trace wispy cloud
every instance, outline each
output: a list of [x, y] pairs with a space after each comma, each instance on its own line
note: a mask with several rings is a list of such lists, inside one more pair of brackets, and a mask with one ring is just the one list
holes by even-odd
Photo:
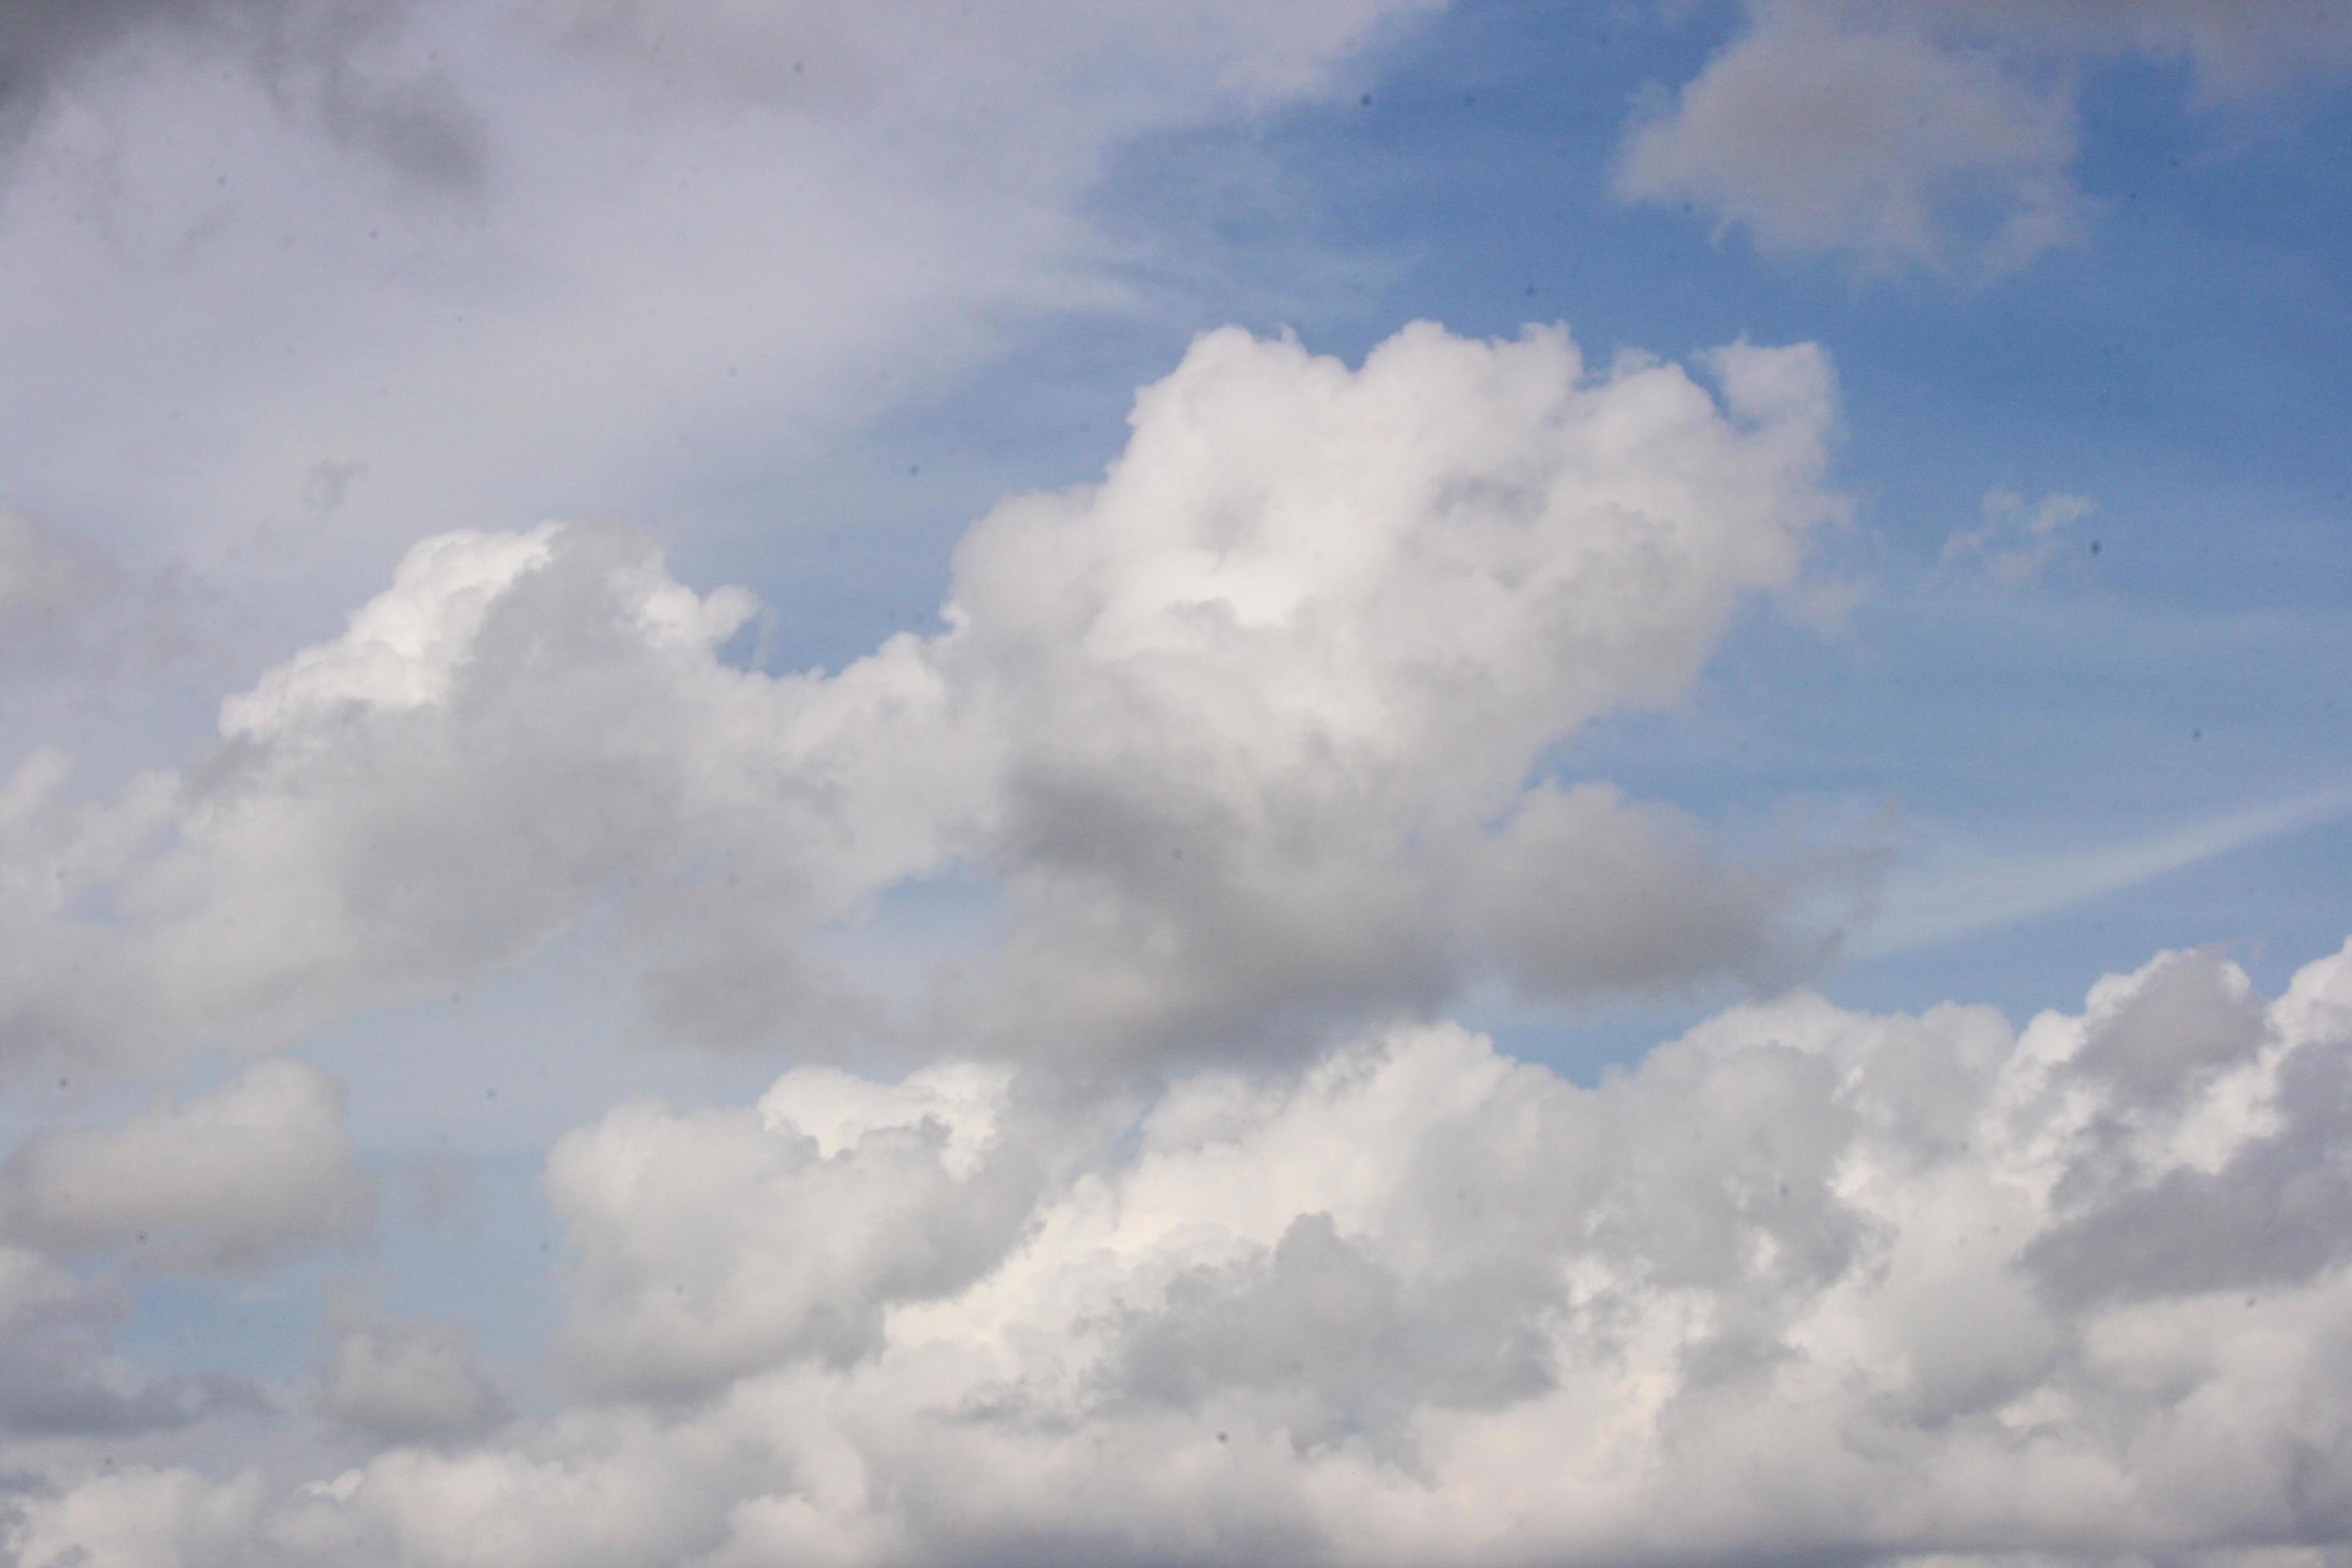
[[1955, 845], [1936, 849], [1912, 872], [1895, 876], [1885, 893], [1879, 920], [1851, 946], [1857, 956], [1874, 956], [1930, 947], [2004, 923], [2052, 913], [2149, 881], [2176, 871], [2352, 814], [2352, 786], [2311, 794], [2085, 850], [2023, 856], [1990, 856]]

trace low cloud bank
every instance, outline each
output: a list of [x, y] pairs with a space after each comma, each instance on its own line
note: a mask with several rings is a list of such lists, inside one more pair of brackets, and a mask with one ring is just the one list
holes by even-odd
[[1368, 1563], [1890, 1560], [1923, 1555], [2035, 1561], [2335, 1563], [2352, 1519], [2352, 942], [2268, 1002], [2211, 952], [2169, 953], [2017, 1032], [1992, 1010], [1948, 1005], [1916, 1016], [1855, 1015], [1806, 994], [1732, 1009], [1589, 1089], [1447, 1024], [1376, 1029], [1291, 1072], [1199, 1071], [1087, 1117], [1035, 1075], [945, 1066], [892, 1083], [798, 1068], [741, 1111], [623, 1106], [558, 1146], [547, 1179], [570, 1244], [569, 1406], [466, 1440], [399, 1447], [310, 1484], [160, 1468], [113, 1474], [59, 1452], [17, 1492], [17, 1560], [56, 1564], [68, 1540], [126, 1542], [107, 1563], [518, 1564], [1328, 1561]]

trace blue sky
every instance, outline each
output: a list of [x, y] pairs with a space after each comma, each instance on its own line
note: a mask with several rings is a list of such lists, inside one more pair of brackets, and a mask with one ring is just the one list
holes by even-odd
[[[0, 1560], [50, 1565], [1048, 1561], [1888, 1561], [2017, 1542], [2063, 1560], [2341, 1568], [2346, 1495], [2277, 1477], [2350, 1473], [2352, 1268], [2335, 1094], [2352, 1045], [2352, 25], [2315, 0], [1298, 1], [1295, 7], [597, 3], [109, 0], [1, 30], [0, 430]], [[2204, 1391], [2185, 1415], [2149, 1395], [2158, 1362]]]

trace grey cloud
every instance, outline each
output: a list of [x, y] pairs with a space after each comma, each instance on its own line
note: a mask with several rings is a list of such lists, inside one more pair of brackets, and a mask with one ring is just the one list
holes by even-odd
[[299, 1063], [259, 1063], [222, 1089], [179, 1102], [164, 1102], [112, 1128], [38, 1131], [18, 1145], [0, 1166], [0, 1227], [17, 1239], [63, 1257], [132, 1248], [143, 1264], [164, 1268], [247, 1270], [267, 1267], [317, 1247], [360, 1238], [373, 1222], [373, 1183], [354, 1168], [350, 1142], [341, 1124], [341, 1091], [326, 1075]]
[[2004, 72], [1997, 56], [1946, 47], [1907, 21], [1876, 26], [1846, 19], [1837, 5], [1769, 5], [1754, 7], [1752, 25], [1672, 100], [1635, 124], [1626, 142], [1617, 188], [1626, 198], [1656, 201], [1694, 199], [1751, 233], [1761, 248], [1788, 255], [1848, 251], [1872, 272], [1923, 267], [1982, 276], [2004, 273], [2082, 234], [2085, 205], [2066, 174], [2076, 148], [2071, 103], [2029, 77]]
[[2352, 67], [2352, 21], [2325, 0], [1748, 0], [1743, 25], [1693, 79], [1636, 116], [1623, 147], [1616, 188], [1626, 199], [1703, 204], [1727, 227], [1744, 226], [1763, 250], [1791, 255], [1843, 254], [1869, 274], [1922, 268], [1979, 283], [2083, 237], [2095, 212], [2073, 179], [2078, 110], [2071, 79], [2083, 67], [2126, 58], [2187, 58], [2208, 107]]
[[2156, 1101], [2179, 1091], [2200, 1074], [2248, 1059], [2262, 1043], [2265, 1028], [2265, 1006], [2239, 972], [2217, 952], [2203, 951], [2168, 959], [2145, 976], [2117, 1005], [2095, 1017], [2076, 1062], [2115, 1083], [2134, 1104]]
[[[2025, 1258], [2037, 1280], [2065, 1302], [2145, 1300], [2223, 1290], [2264, 1290], [2310, 1279], [2352, 1256], [2352, 1041], [2337, 1040], [2294, 1049], [2280, 1065], [2276, 1094], [2283, 1123], [2274, 1132], [2249, 1141], [2218, 1170], [2173, 1169], [2095, 1205], [2036, 1240]], [[2164, 1050], [2170, 1021], [2143, 1014]]]
[[1733, 867], [1717, 858], [1696, 826], [1675, 812], [1629, 802], [1606, 785], [1538, 789], [1520, 802], [1511, 820], [1482, 845], [1465, 890], [1459, 920], [1493, 957], [1488, 960], [1523, 996], [1570, 998], [1600, 992], [1665, 988], [1722, 974], [1738, 975], [1767, 992], [1779, 989], [1825, 963], [1835, 933], [1806, 932], [1786, 912], [1796, 893], [1833, 889], [1841, 871], [1828, 856], [1775, 866]]
[[1269, 1253], [1251, 1264], [1196, 1268], [1178, 1277], [1149, 1309], [1133, 1312], [1133, 1325], [1118, 1352], [1112, 1388], [1126, 1396], [1200, 1409], [1233, 1389], [1284, 1406], [1281, 1423], [1303, 1448], [1370, 1432], [1375, 1442], [1393, 1443], [1402, 1411], [1415, 1407], [1482, 1408], [1516, 1403], [1550, 1386], [1549, 1351], [1528, 1318], [1527, 1301], [1481, 1278], [1409, 1283], [1339, 1235], [1328, 1215], [1308, 1215], [1295, 1220]]
[[318, 1379], [317, 1400], [321, 1410], [336, 1422], [384, 1441], [418, 1441], [465, 1437], [482, 1431], [508, 1415], [509, 1406], [483, 1367], [473, 1336], [458, 1323], [394, 1321], [369, 1315], [338, 1325]]
[[268, 1402], [248, 1380], [223, 1375], [145, 1375], [119, 1360], [110, 1350], [113, 1337], [131, 1308], [121, 1290], [102, 1283], [85, 1282], [18, 1248], [0, 1248], [0, 1430], [14, 1437], [123, 1437], [182, 1428], [217, 1414], [267, 1409]]
[[171, 15], [175, 7], [164, 0], [25, 0], [0, 14], [0, 130], [17, 131], [39, 110], [57, 86], [125, 32]]

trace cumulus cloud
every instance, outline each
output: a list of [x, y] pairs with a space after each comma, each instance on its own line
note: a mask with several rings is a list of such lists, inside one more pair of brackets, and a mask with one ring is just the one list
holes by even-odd
[[2324, 0], [2075, 0], [2054, 5], [2005, 0], [1749, 0], [1743, 26], [1693, 79], [1638, 115], [1623, 146], [1616, 188], [1629, 200], [1697, 203], [1767, 250], [1786, 255], [1845, 254], [1869, 273], [1923, 268], [1979, 280], [1999, 276], [2084, 236], [2094, 209], [2071, 174], [2077, 148], [2075, 80], [2085, 63], [2147, 55], [2189, 58], [2208, 102], [2222, 102], [2290, 78], [2352, 66], [2352, 22]]
[[[795, 1353], [852, 1363], [879, 1346], [889, 1305], [949, 1294], [996, 1262], [1028, 1213], [1033, 1184], [1014, 1161], [973, 1172], [974, 1143], [993, 1143], [1004, 1081], [985, 1070], [946, 1068], [919, 1074], [894, 1090], [821, 1070], [788, 1075], [752, 1112], [715, 1110], [679, 1117], [654, 1104], [624, 1107], [559, 1143], [548, 1160], [548, 1198], [579, 1257], [581, 1312], [571, 1325], [564, 1349], [580, 1379], [593, 1388], [642, 1393], [694, 1392]], [[732, 1194], [723, 1205], [709, 1203], [715, 1190]]]
[[[898, 1083], [796, 1069], [753, 1111], [618, 1110], [559, 1149], [548, 1173], [584, 1263], [567, 1286], [576, 1320], [698, 1348], [699, 1377], [623, 1389], [470, 1447], [398, 1447], [350, 1471], [266, 1495], [232, 1478], [199, 1510], [165, 1471], [108, 1529], [194, 1532], [236, 1516], [245, 1562], [607, 1564], [1087, 1560], [1109, 1562], [1877, 1561], [1999, 1552], [2040, 1561], [2325, 1562], [2352, 1517], [2352, 1226], [2342, 1159], [2352, 1070], [2352, 942], [2266, 1004], [2235, 966], [2207, 952], [2169, 953], [2019, 1030], [1984, 1007], [1870, 1016], [1801, 994], [1734, 1008], [1588, 1088], [1448, 1024], [1381, 1027], [1279, 1077], [1218, 1069], [1177, 1078], [1127, 1118], [1027, 1117], [1038, 1079], [934, 1068]], [[25, 1508], [19, 1540], [58, 1542], [69, 1510], [129, 1493], [124, 1479], [55, 1476]]]
[[[1707, 359], [1721, 401], [1681, 368], [1633, 357], [1596, 374], [1556, 331], [1502, 344], [1465, 343], [1423, 325], [1375, 350], [1360, 372], [1231, 331], [1200, 340], [1180, 372], [1139, 398], [1129, 448], [1100, 488], [1007, 504], [963, 542], [937, 665], [1006, 736], [992, 852], [1021, 915], [998, 988], [962, 1005], [1059, 1039], [1214, 1043], [1246, 1037], [1265, 1022], [1443, 998], [1470, 975], [1498, 970], [1552, 992], [1678, 980], [1767, 961], [1779, 934], [1749, 916], [1773, 906], [1765, 881], [1721, 876], [1664, 814], [1625, 811], [1607, 793], [1554, 794], [1527, 783], [1544, 749], [1601, 713], [1670, 701], [1695, 675], [1743, 594], [1790, 585], [1808, 531], [1839, 510], [1822, 476], [1834, 419], [1833, 382], [1818, 350], [1731, 347]], [[1630, 921], [1668, 938], [1627, 954], [1579, 918], [1609, 888]], [[1480, 942], [1538, 886], [1557, 918], [1519, 926], [1507, 951]]]
[[1215, 331], [1138, 399], [1129, 447], [1100, 483], [1005, 502], [960, 546], [941, 631], [898, 637], [838, 672], [772, 677], [730, 661], [726, 647], [755, 607], [740, 590], [689, 591], [641, 540], [579, 526], [427, 540], [339, 637], [297, 654], [222, 704], [217, 750], [103, 803], [72, 803], [57, 758], [28, 763], [8, 792], [22, 862], [0, 1007], [32, 1050], [136, 1062], [205, 1044], [267, 1047], [358, 1007], [486, 975], [618, 897], [655, 1026], [673, 1035], [752, 1044], [788, 1026], [872, 1031], [876, 1007], [804, 944], [898, 882], [965, 868], [1003, 887], [1011, 923], [1001, 948], [936, 979], [932, 1025], [1006, 1054], [1083, 1050], [1098, 1058], [1254, 1048], [1286, 1027], [1303, 1050], [1340, 1023], [1497, 978], [1541, 998], [1796, 972], [1822, 950], [1788, 914], [1816, 867], [1724, 864], [1675, 813], [1541, 772], [1544, 752], [1600, 714], [1671, 701], [1696, 674], [1742, 597], [1794, 584], [1808, 533], [1842, 506], [1824, 479], [1834, 384], [1817, 349], [1730, 346], [1688, 371], [1636, 356], [1594, 370], [1558, 329], [1486, 343], [1409, 328], [1353, 369], [1286, 341]]
[[260, 1268], [327, 1244], [358, 1239], [373, 1222], [373, 1183], [355, 1169], [341, 1121], [342, 1090], [331, 1078], [304, 1064], [277, 1059], [254, 1065], [221, 1089], [178, 1102], [165, 1102], [112, 1127], [38, 1131], [21, 1142], [0, 1166], [0, 1228], [19, 1241], [65, 1258], [136, 1247], [142, 1262], [167, 1268], [240, 1270]]

